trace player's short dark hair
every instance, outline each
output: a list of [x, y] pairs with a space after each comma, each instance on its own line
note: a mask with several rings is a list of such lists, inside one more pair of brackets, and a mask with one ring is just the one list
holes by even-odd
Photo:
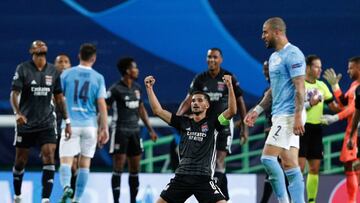
[[92, 57], [96, 54], [96, 46], [93, 44], [89, 43], [85, 43], [80, 46], [80, 59], [84, 61], [89, 61], [91, 58]]
[[314, 60], [321, 60], [319, 59], [321, 58], [316, 55], [308, 55], [306, 58], [306, 66], [311, 66]]
[[121, 58], [118, 60], [117, 67], [122, 76], [126, 75], [126, 71], [131, 67], [133, 62], [135, 62], [135, 61], [133, 58], [129, 57], [123, 57], [125, 58]]
[[220, 54], [220, 56], [223, 56], [222, 51], [220, 48], [214, 47], [212, 48], [211, 48], [208, 50], [214, 51], [218, 51]]
[[349, 62], [354, 62], [352, 63], [360, 64], [360, 56], [354, 56], [356, 57], [351, 57], [349, 60]]
[[287, 29], [285, 21], [282, 18], [278, 17], [272, 17], [265, 21], [265, 23], [270, 25], [271, 29], [275, 30], [279, 30], [285, 33], [286, 33], [286, 29]]
[[191, 96], [198, 94], [200, 94], [204, 96], [204, 97], [209, 103], [210, 105], [210, 98], [208, 94], [202, 91], [193, 91], [195, 92], [191, 93]]

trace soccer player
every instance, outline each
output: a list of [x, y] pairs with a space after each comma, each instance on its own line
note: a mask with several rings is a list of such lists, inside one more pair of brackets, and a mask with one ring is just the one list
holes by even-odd
[[178, 130], [181, 135], [179, 147], [179, 165], [175, 172], [175, 176], [165, 188], [156, 203], [180, 203], [184, 202], [193, 194], [199, 202], [220, 203], [226, 202], [225, 198], [220, 189], [213, 180], [213, 176], [215, 167], [215, 150], [218, 133], [229, 125], [231, 119], [236, 113], [237, 109], [236, 104], [236, 100], [233, 88], [232, 77], [229, 75], [223, 75], [223, 81], [228, 89], [228, 107], [218, 117], [212, 116], [208, 116], [207, 111], [211, 105], [209, 96], [206, 93], [198, 91], [192, 93], [191, 98], [191, 109], [193, 116], [191, 117], [175, 115], [163, 109], [156, 96], [153, 90], [153, 86], [156, 80], [152, 75], [145, 78], [146, 89], [151, 107], [154, 114], [158, 116], [167, 123]]
[[47, 45], [42, 40], [37, 40], [32, 43], [29, 51], [32, 57], [32, 60], [24, 62], [18, 65], [12, 82], [12, 88], [10, 100], [16, 119], [15, 138], [14, 143], [16, 150], [15, 163], [13, 169], [13, 182], [15, 194], [14, 202], [17, 203], [21, 202], [21, 187], [26, 164], [28, 160], [29, 148], [38, 145], [41, 147], [42, 160], [43, 164], [42, 187], [42, 203], [50, 202], [49, 199], [52, 190], [55, 170], [55, 165], [54, 154], [57, 142], [54, 109], [52, 102], [53, 97], [61, 113], [62, 118], [66, 120], [65, 132], [68, 137], [71, 133], [71, 128], [66, 109], [65, 101], [62, 92], [60, 81], [60, 75], [52, 64], [47, 63], [46, 56], [48, 49]]
[[[325, 70], [324, 77], [328, 82], [331, 86], [336, 100], [341, 110], [340, 112], [334, 115], [324, 115], [322, 118], [322, 123], [328, 125], [333, 123], [339, 120], [347, 119], [347, 125], [344, 138], [341, 152], [340, 157], [340, 161], [344, 163], [345, 172], [346, 176], [346, 183], [348, 195], [348, 203], [356, 203], [356, 196], [358, 189], [359, 182], [357, 176], [360, 172], [359, 161], [357, 151], [358, 153], [357, 138], [357, 131], [354, 131], [352, 138], [350, 136], [352, 121], [355, 110], [355, 89], [359, 86], [360, 82], [360, 57], [354, 57], [349, 59], [348, 66], [348, 73], [350, 77], [353, 81], [350, 87], [347, 92], [343, 94], [340, 88], [338, 83], [341, 78], [341, 74], [337, 75], [333, 69], [329, 69]], [[347, 147], [347, 145], [350, 141], [353, 145], [352, 147]]]
[[148, 115], [141, 98], [141, 86], [134, 80], [137, 80], [139, 72], [136, 61], [132, 58], [126, 57], [120, 59], [118, 62], [117, 67], [122, 76], [121, 80], [111, 86], [108, 91], [108, 99], [106, 100], [108, 107], [112, 106], [113, 110], [112, 131], [111, 135], [110, 152], [113, 157], [113, 172], [111, 181], [113, 194], [114, 203], [119, 203], [121, 176], [127, 158], [128, 160], [129, 180], [131, 203], [135, 203], [139, 185], [139, 176], [141, 156], [143, 149], [142, 140], [140, 137], [140, 127], [138, 123], [140, 117], [148, 130], [152, 140], [156, 142], [157, 135], [151, 126], [148, 117]]
[[[71, 168], [74, 156], [79, 154], [78, 166], [76, 184], [76, 188], [73, 202], [79, 202], [85, 189], [89, 174], [90, 164], [95, 152], [97, 142], [101, 146], [107, 142], [109, 138], [107, 120], [107, 109], [105, 100], [106, 96], [106, 90], [103, 76], [92, 68], [96, 60], [96, 47], [92, 44], [85, 43], [81, 45], [79, 54], [80, 64], [70, 69], [64, 71], [61, 76], [61, 81], [67, 103], [67, 106], [72, 124], [73, 128], [73, 133], [71, 137], [63, 133], [61, 137], [59, 151], [61, 164], [59, 169], [60, 177], [60, 181], [63, 188], [63, 195], [61, 201], [65, 203], [72, 195], [73, 191], [70, 186], [71, 178]], [[97, 109], [99, 113], [99, 127], [97, 119]]]
[[[227, 108], [228, 89], [224, 83], [223, 78], [224, 75], [232, 75], [231, 73], [221, 67], [223, 60], [222, 51], [218, 48], [210, 48], [207, 53], [207, 58], [208, 70], [197, 75], [192, 82], [188, 93], [186, 97], [179, 107], [176, 115], [182, 115], [186, 113], [190, 110], [191, 98], [192, 93], [196, 91], [202, 91], [208, 94], [210, 98], [210, 103], [209, 115], [218, 116]], [[233, 125], [232, 121], [230, 126], [224, 128], [219, 134], [216, 149], [217, 150], [215, 175], [214, 175], [218, 185], [223, 192], [228, 201], [229, 197], [227, 185], [227, 178], [225, 172], [225, 159], [228, 153], [231, 153], [231, 147], [233, 136]], [[243, 122], [246, 112], [246, 107], [242, 95], [242, 91], [237, 81], [233, 76], [232, 80], [238, 108], [240, 116], [240, 138], [243, 144], [245, 142], [248, 136], [248, 130]]]
[[304, 83], [305, 67], [305, 58], [302, 52], [294, 45], [290, 44], [286, 36], [286, 25], [282, 18], [276, 17], [267, 19], [263, 25], [262, 37], [267, 48], [274, 48], [275, 52], [271, 55], [269, 60], [270, 88], [266, 93], [262, 101], [251, 111], [245, 116], [245, 123], [252, 127], [261, 112], [269, 107], [272, 100], [272, 126], [267, 139], [262, 153], [261, 160], [269, 177], [270, 182], [279, 202], [284, 203], [289, 202], [286, 190], [285, 181], [283, 170], [277, 159], [280, 155], [285, 174], [289, 182], [288, 190], [294, 203], [304, 203], [304, 186], [303, 177], [298, 162], [299, 138], [298, 136], [304, 133], [305, 114], [304, 105], [304, 101], [305, 87]]
[[319, 179], [319, 174], [321, 159], [323, 159], [322, 129], [321, 118], [323, 114], [324, 103], [328, 105], [333, 112], [338, 112], [337, 104], [334, 100], [332, 95], [325, 83], [319, 80], [322, 69], [321, 59], [315, 55], [310, 55], [306, 57], [306, 66], [305, 87], [306, 91], [305, 98], [305, 105], [307, 112], [307, 117], [304, 136], [300, 136], [299, 163], [300, 167], [303, 173], [307, 162], [309, 167], [309, 171], [307, 177], [306, 185], [308, 202], [311, 203], [315, 203], [317, 195]]
[[[54, 64], [57, 70], [61, 73], [65, 70], [71, 68], [71, 64], [69, 56], [63, 53], [60, 53], [55, 59], [55, 60]], [[57, 124], [57, 146], [55, 154], [56, 159], [60, 158], [59, 157], [59, 146], [61, 135], [61, 131], [62, 117], [61, 113], [58, 108], [55, 107], [56, 116]], [[71, 183], [71, 187], [73, 190], [74, 192], [75, 188], [76, 175], [77, 167], [77, 157], [75, 156], [73, 160], [73, 163], [71, 168], [72, 170]]]

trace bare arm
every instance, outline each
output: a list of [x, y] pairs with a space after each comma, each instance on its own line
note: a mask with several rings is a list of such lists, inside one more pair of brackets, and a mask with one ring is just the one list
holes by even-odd
[[148, 130], [151, 138], [154, 142], [157, 138], [157, 136], [154, 130], [150, 124], [148, 116], [148, 114], [144, 105], [143, 102], [141, 102], [138, 111], [139, 109], [139, 114], [141, 119]]
[[20, 111], [19, 102], [19, 98], [20, 92], [18, 91], [12, 90], [10, 96], [10, 101], [13, 111], [16, 116], [16, 119], [17, 125], [22, 125], [26, 123], [27, 123], [27, 119]]
[[72, 133], [70, 123], [70, 119], [67, 118], [69, 118], [68, 115], [66, 108], [65, 98], [62, 93], [54, 95], [56, 106], [59, 110], [62, 116], [65, 121], [66, 125], [65, 126], [65, 137], [66, 139], [70, 139]]
[[178, 109], [176, 115], [183, 115], [190, 109], [191, 103], [191, 98], [190, 94], [187, 94], [186, 98], [183, 100]]
[[228, 90], [228, 108], [222, 113], [225, 118], [229, 120], [236, 114], [237, 110], [236, 100], [235, 95], [232, 84], [231, 80], [232, 80], [230, 75], [224, 75], [224, 80], [227, 86]]
[[98, 143], [99, 147], [101, 147], [108, 142], [109, 138], [108, 125], [108, 117], [107, 106], [106, 102], [104, 98], [98, 98], [97, 100], [98, 112], [99, 112], [98, 116], [98, 121], [99, 125], [98, 130]]
[[264, 94], [264, 95], [262, 99], [258, 105], [262, 107], [265, 111], [265, 109], [269, 109], [272, 103], [272, 90], [270, 87]]
[[158, 116], [167, 123], [170, 123], [172, 114], [169, 112], [163, 109], [156, 96], [153, 90], [153, 86], [155, 82], [155, 78], [152, 76], [147, 76], [144, 81], [145, 82], [146, 90], [149, 100], [150, 105], [152, 110], [154, 114]]
[[302, 112], [304, 108], [304, 103], [305, 89], [304, 76], [298, 76], [292, 79], [292, 80], [295, 87], [295, 113], [294, 130], [294, 134], [297, 135], [302, 135], [305, 131], [304, 126], [302, 122]]
[[65, 99], [63, 94], [57, 94], [55, 95], [54, 95], [56, 106], [59, 110], [64, 120], [68, 118], [69, 118], [66, 108], [66, 106]]
[[330, 102], [332, 103], [327, 104], [329, 108], [332, 112], [337, 113], [341, 111], [341, 107], [340, 109], [339, 107], [335, 101]]

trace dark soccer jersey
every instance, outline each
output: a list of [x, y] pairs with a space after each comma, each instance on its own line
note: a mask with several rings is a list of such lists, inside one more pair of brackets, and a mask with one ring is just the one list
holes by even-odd
[[199, 175], [203, 175], [212, 176], [214, 172], [215, 167], [216, 153], [215, 146], [216, 148], [216, 142], [217, 132], [222, 130], [225, 126], [221, 125], [216, 117], [209, 117], [205, 118], [198, 122], [195, 122], [194, 120], [184, 116], [177, 116], [174, 114], [172, 114], [170, 125], [178, 130], [181, 136], [181, 139], [179, 145], [179, 159], [180, 157], [179, 165], [175, 172], [176, 174]]
[[360, 110], [360, 86], [358, 86], [355, 91], [355, 108], [359, 110]]
[[139, 84], [134, 81], [130, 89], [123, 81], [119, 81], [111, 86], [108, 92], [108, 97], [106, 100], [107, 104], [113, 108], [113, 112], [112, 127], [120, 128], [125, 131], [138, 131], [139, 129], [138, 120], [139, 122], [139, 114], [138, 109], [141, 102], [141, 88]]
[[211, 77], [208, 71], [203, 72], [196, 76], [192, 82], [189, 90], [189, 94], [190, 94], [196, 91], [202, 91], [208, 94], [211, 100], [210, 104], [209, 115], [215, 114], [216, 116], [223, 112], [228, 106], [228, 90], [223, 80], [223, 75], [232, 75], [232, 80], [235, 96], [237, 98], [242, 96], [242, 91], [237, 80], [231, 73], [221, 68], [219, 74], [214, 78]]
[[21, 92], [20, 104], [19, 105], [21, 113], [25, 115], [27, 119], [27, 123], [17, 127], [18, 132], [34, 132], [48, 129], [56, 127], [55, 125], [54, 106], [52, 100], [54, 94], [62, 93], [60, 81], [60, 74], [52, 64], [47, 63], [45, 68], [40, 71], [37, 69], [33, 61], [28, 61], [18, 65], [12, 83], [12, 90]]

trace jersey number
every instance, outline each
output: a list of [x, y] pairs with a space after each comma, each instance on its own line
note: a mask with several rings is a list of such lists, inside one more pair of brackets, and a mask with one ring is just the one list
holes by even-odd
[[89, 83], [90, 85], [89, 81], [85, 81], [81, 88], [80, 89], [80, 93], [79, 90], [79, 80], [75, 80], [75, 84], [74, 97], [74, 103], [78, 104], [78, 99], [81, 99], [82, 101], [82, 103], [86, 103], [88, 99]]

